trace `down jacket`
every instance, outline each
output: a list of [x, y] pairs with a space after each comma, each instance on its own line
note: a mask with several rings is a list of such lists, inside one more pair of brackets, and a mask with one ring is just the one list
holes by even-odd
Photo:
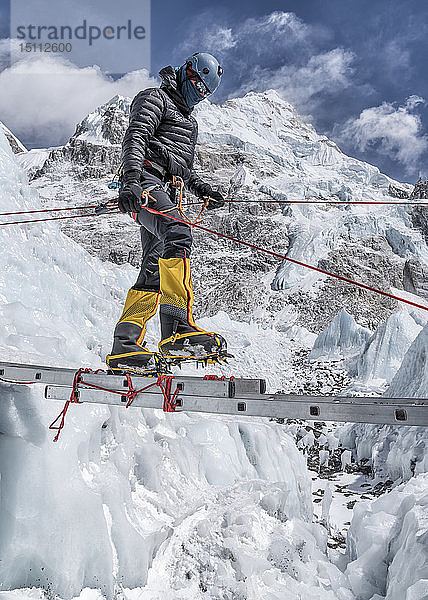
[[129, 126], [125, 134], [122, 146], [122, 167], [125, 181], [131, 178], [138, 178], [143, 168], [144, 160], [152, 161], [160, 165], [172, 174], [184, 173], [183, 178], [187, 188], [198, 196], [207, 196], [212, 191], [210, 185], [202, 181], [192, 169], [198, 132], [198, 125], [178, 88], [175, 70], [170, 66], [162, 69], [159, 74], [163, 80], [160, 88], [149, 88], [138, 93], [133, 100], [130, 110]]

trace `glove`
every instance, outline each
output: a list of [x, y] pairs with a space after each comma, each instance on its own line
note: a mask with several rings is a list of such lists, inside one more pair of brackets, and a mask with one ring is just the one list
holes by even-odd
[[133, 181], [125, 182], [120, 191], [119, 196], [118, 206], [119, 210], [123, 213], [138, 213], [141, 209], [141, 205], [142, 189], [139, 183], [135, 180]]
[[216, 209], [221, 207], [225, 205], [225, 200], [221, 193], [217, 191], [211, 191], [209, 194], [209, 201], [207, 207], [209, 210]]
[[201, 199], [203, 199], [209, 196], [213, 193], [213, 191], [210, 184], [198, 181], [198, 185], [199, 184], [195, 191], [197, 196]]

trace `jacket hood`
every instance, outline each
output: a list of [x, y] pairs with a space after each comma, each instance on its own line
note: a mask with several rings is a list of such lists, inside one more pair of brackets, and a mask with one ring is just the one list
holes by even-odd
[[179, 89], [176, 71], [172, 66], [166, 66], [158, 73], [162, 80], [161, 87], [168, 95], [175, 104], [180, 111], [185, 114], [190, 114], [192, 111], [192, 109], [188, 107], [184, 97]]

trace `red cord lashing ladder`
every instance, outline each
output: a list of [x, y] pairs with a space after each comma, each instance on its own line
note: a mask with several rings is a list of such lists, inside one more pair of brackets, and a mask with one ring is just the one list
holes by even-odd
[[[125, 397], [126, 401], [126, 408], [130, 407], [137, 395], [152, 387], [157, 386], [161, 389], [163, 396], [163, 406], [162, 408], [164, 412], [176, 412], [176, 408], [180, 405], [176, 399], [179, 390], [178, 385], [173, 393], [172, 391], [173, 375], [159, 375], [156, 381], [140, 389], [136, 390], [130, 375], [125, 373], [128, 389], [125, 395], [123, 391], [114, 390], [93, 384], [85, 381], [83, 385], [87, 388], [99, 390]], [[71, 403], [75, 403], [82, 404], [79, 399], [78, 392], [78, 386], [81, 381], [81, 375], [84, 373], [93, 373], [104, 372], [100, 369], [94, 372], [90, 369], [82, 368], [75, 372], [70, 398], [66, 401], [62, 411], [50, 425], [49, 429], [58, 431], [57, 432], [53, 441], [58, 441], [61, 432], [65, 424], [65, 418], [68, 410]]]
[[[80, 380], [82, 373], [86, 373], [92, 371], [89, 369], [80, 368], [74, 375], [72, 389], [70, 397], [66, 402], [61, 412], [53, 422], [49, 426], [49, 430], [56, 430], [57, 432], [54, 438], [54, 442], [58, 441], [61, 432], [65, 424], [65, 418], [68, 410], [71, 403], [80, 403], [78, 399], [78, 384]], [[58, 421], [60, 421], [58, 425], [57, 424]]]

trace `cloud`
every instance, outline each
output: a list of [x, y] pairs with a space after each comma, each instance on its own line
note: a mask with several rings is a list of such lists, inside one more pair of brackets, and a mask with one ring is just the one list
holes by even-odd
[[[115, 81], [105, 76], [97, 65], [81, 68], [64, 59], [42, 54], [24, 58], [10, 67], [4, 68], [0, 73], [0, 89], [8, 91], [0, 95], [0, 119], [23, 141], [27, 140], [40, 147], [63, 144], [73, 132], [76, 124], [90, 112], [116, 94], [133, 97], [140, 89], [159, 84], [145, 69], [132, 72]], [[7, 41], [0, 44], [0, 64], [7, 64], [6, 56], [9, 45]]]
[[217, 22], [207, 13], [202, 14], [194, 25], [190, 34], [175, 52], [182, 56], [199, 48], [212, 53], [218, 57], [225, 70], [224, 82], [219, 96], [226, 97], [238, 96], [250, 91], [262, 91], [272, 88], [277, 90], [303, 113], [312, 112], [322, 100], [322, 96], [350, 87], [352, 83], [354, 54], [349, 50], [341, 48], [331, 48], [331, 32], [323, 26], [307, 24], [291, 12], [276, 11], [258, 18], [249, 18], [227, 27]]
[[230, 49], [236, 46], [237, 42], [234, 36], [231, 28], [219, 27], [214, 29], [207, 31], [205, 39], [205, 45], [213, 52], [218, 54]]
[[272, 58], [286, 60], [285, 52], [289, 56], [307, 55], [313, 45], [329, 39], [331, 34], [325, 27], [309, 25], [304, 22], [293, 13], [288, 12], [276, 11], [258, 18], [247, 18], [231, 27], [227, 24], [218, 23], [218, 14], [206, 11], [193, 18], [192, 27], [185, 39], [178, 47], [175, 52], [176, 56], [192, 52], [199, 48], [218, 54], [220, 59], [225, 59], [231, 53], [231, 61], [235, 60], [240, 56], [251, 62], [262, 64], [266, 61], [272, 62]]
[[341, 140], [351, 140], [355, 148], [364, 152], [370, 147], [375, 147], [377, 151], [401, 163], [406, 169], [408, 174], [413, 174], [419, 171], [418, 161], [422, 155], [428, 148], [428, 136], [424, 134], [420, 116], [414, 113], [418, 106], [425, 103], [424, 99], [415, 95], [409, 96], [403, 106], [399, 106], [386, 102], [378, 106], [364, 109], [357, 118], [347, 120], [340, 135]]
[[253, 71], [253, 76], [237, 91], [238, 95], [255, 89], [255, 85], [259, 89], [273, 88], [280, 92], [287, 100], [305, 112], [311, 111], [319, 100], [321, 94], [333, 94], [352, 85], [351, 77], [353, 72], [352, 65], [355, 56], [351, 51], [340, 48], [336, 48], [328, 52], [311, 56], [305, 65], [300, 66], [292, 65], [284, 65], [276, 69], [268, 68], [261, 70], [257, 67]]
[[406, 40], [399, 39], [389, 40], [384, 46], [382, 54], [382, 61], [384, 66], [388, 66], [390, 70], [396, 74], [397, 70], [409, 69], [411, 65], [411, 57], [409, 48], [407, 47]]

